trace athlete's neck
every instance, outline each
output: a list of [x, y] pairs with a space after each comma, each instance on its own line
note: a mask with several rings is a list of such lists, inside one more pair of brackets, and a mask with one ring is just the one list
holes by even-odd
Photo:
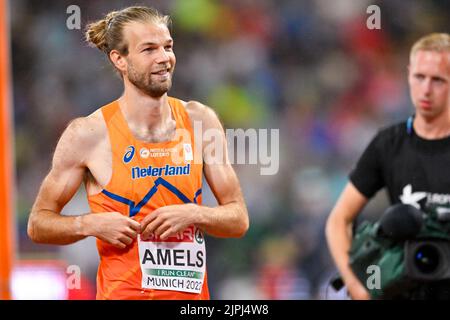
[[122, 111], [130, 127], [133, 127], [143, 131], [148, 130], [150, 131], [164, 128], [171, 124], [174, 120], [172, 117], [167, 94], [165, 94], [157, 98], [149, 96], [133, 86], [126, 86], [124, 93], [118, 100]]
[[450, 113], [446, 111], [446, 113], [432, 119], [428, 119], [420, 115], [416, 115], [413, 125], [414, 126], [414, 130], [419, 137], [429, 140], [433, 140], [440, 139], [450, 136]]

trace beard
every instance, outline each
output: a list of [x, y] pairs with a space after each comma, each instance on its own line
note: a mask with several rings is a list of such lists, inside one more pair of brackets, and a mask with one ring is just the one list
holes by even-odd
[[143, 92], [150, 96], [154, 98], [158, 98], [162, 96], [169, 91], [172, 85], [172, 81], [173, 67], [169, 72], [169, 76], [167, 80], [162, 81], [158, 79], [160, 77], [157, 75], [153, 75], [152, 73], [140, 72], [135, 68], [133, 64], [129, 61], [127, 70], [128, 76], [129, 81], [135, 86]]

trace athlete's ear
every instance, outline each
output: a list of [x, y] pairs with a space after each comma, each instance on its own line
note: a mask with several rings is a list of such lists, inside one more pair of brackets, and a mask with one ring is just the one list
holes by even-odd
[[110, 59], [114, 65], [119, 71], [124, 72], [126, 71], [127, 67], [127, 62], [124, 56], [123, 56], [116, 50], [111, 50], [111, 52], [109, 54]]

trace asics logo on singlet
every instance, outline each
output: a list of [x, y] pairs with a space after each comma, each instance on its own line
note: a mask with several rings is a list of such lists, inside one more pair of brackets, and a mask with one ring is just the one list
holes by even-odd
[[125, 163], [129, 163], [132, 159], [135, 153], [135, 149], [134, 146], [129, 146], [126, 150], [126, 151], [123, 157], [123, 162]]

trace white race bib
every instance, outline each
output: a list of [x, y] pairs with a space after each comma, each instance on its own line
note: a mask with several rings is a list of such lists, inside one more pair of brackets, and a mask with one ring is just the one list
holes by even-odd
[[200, 294], [202, 289], [206, 270], [206, 254], [204, 237], [202, 231], [194, 226], [190, 226], [181, 234], [170, 237], [163, 241], [154, 236], [147, 240], [141, 240], [140, 234], [138, 238], [139, 256], [142, 273], [142, 288], [161, 290], [177, 291], [195, 293]]

